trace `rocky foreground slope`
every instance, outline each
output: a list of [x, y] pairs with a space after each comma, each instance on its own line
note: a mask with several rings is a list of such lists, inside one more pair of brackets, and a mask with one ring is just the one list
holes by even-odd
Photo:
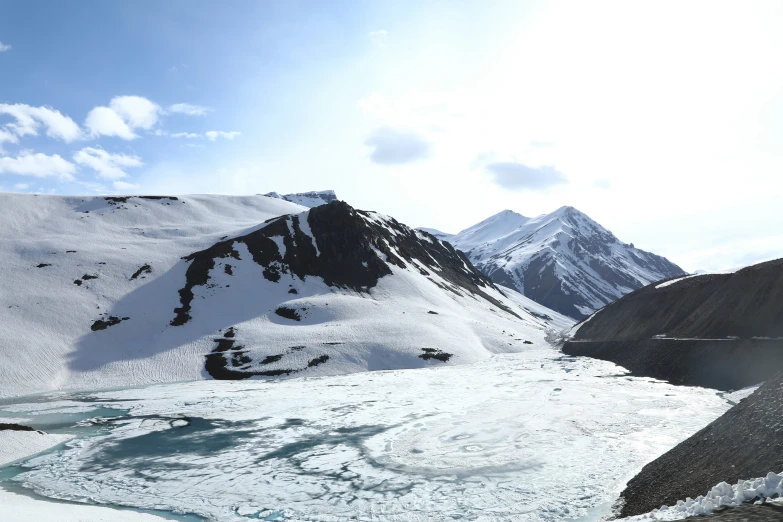
[[684, 270], [662, 257], [642, 250], [619, 240], [609, 231], [575, 208], [566, 206], [551, 213], [531, 218], [506, 210], [454, 235], [433, 231], [439, 238], [450, 242], [457, 248], [465, 252], [476, 267], [498, 284], [514, 288], [536, 302], [578, 320], [586, 317], [594, 311], [634, 290], [656, 281], [684, 274]]
[[[665, 506], [674, 506], [678, 501], [705, 495], [715, 486], [722, 482], [732, 485], [740, 481], [766, 477], [770, 472], [779, 473], [783, 470], [783, 416], [780, 411], [783, 400], [783, 371], [769, 380], [754, 393], [740, 402], [719, 418], [657, 459], [647, 465], [627, 485], [621, 496], [623, 503], [620, 516], [638, 515]], [[714, 516], [718, 520], [766, 520], [783, 520], [783, 513], [775, 508], [761, 509], [741, 508]], [[775, 489], [774, 481], [779, 481], [776, 488], [780, 489], [779, 479], [773, 477], [767, 488]], [[730, 488], [724, 487], [723, 496], [736, 495]], [[743, 497], [753, 501], [755, 493], [745, 493]]]
[[738, 389], [765, 381], [783, 367], [783, 259], [750, 266], [731, 274], [710, 274], [686, 277], [647, 286], [603, 308], [578, 326], [572, 339], [564, 344], [563, 351], [570, 355], [583, 355], [611, 361], [627, 368], [636, 374], [664, 379], [674, 383], [704, 386], [727, 390]]
[[510, 290], [500, 290], [449, 244], [376, 213], [356, 210], [339, 201], [310, 208], [267, 196], [149, 196], [69, 197], [2, 194], [0, 198], [0, 289], [0, 397], [61, 388], [99, 388], [207, 378], [258, 378], [332, 374], [474, 362], [496, 353], [523, 350], [527, 343], [544, 343], [546, 329], [568, 327], [572, 322]]

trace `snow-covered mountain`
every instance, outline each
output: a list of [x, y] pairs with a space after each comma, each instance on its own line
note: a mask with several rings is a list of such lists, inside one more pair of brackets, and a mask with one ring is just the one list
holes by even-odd
[[297, 193], [281, 195], [275, 192], [270, 192], [264, 195], [268, 197], [280, 199], [310, 208], [330, 203], [331, 202], [337, 200], [336, 193], [332, 190], [327, 190], [323, 191], [313, 191], [302, 193]]
[[465, 253], [477, 268], [497, 283], [515, 288], [534, 301], [570, 317], [581, 319], [603, 306], [632, 291], [659, 280], [684, 274], [682, 269], [664, 258], [619, 241], [613, 234], [574, 207], [565, 206], [551, 213], [531, 218], [506, 210], [454, 235], [444, 234], [441, 239], [446, 240]]
[[73, 197], [0, 194], [0, 342], [0, 397], [61, 388], [97, 388], [194, 379], [321, 375], [471, 362], [487, 358], [493, 353], [523, 350], [527, 343], [543, 344], [546, 329], [568, 327], [573, 322], [511, 290], [500, 290], [448, 244], [376, 213], [359, 211], [339, 201], [309, 209], [282, 199], [259, 196], [153, 196]]

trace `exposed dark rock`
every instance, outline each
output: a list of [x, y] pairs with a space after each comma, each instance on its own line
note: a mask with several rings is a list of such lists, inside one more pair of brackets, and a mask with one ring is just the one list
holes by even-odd
[[673, 505], [679, 500], [705, 494], [715, 485], [721, 482], [735, 484], [739, 479], [746, 480], [766, 476], [770, 471], [778, 473], [783, 470], [783, 416], [780, 411], [783, 400], [783, 372], [779, 372], [756, 391], [706, 427], [644, 467], [639, 474], [630, 481], [622, 495], [624, 502], [620, 516], [630, 516], [645, 513], [664, 505]]
[[674, 383], [705, 386], [721, 389], [736, 389], [763, 381], [783, 368], [783, 359], [779, 355], [783, 349], [783, 259], [748, 267], [732, 274], [711, 274], [687, 278], [660, 288], [657, 283], [636, 291], [605, 307], [579, 327], [573, 339], [563, 346], [564, 353], [594, 357], [614, 362], [637, 374], [668, 380]]
[[309, 361], [307, 366], [310, 367], [314, 367], [326, 362], [329, 358], [329, 356], [327, 355], [323, 355]]
[[114, 316], [108, 316], [105, 320], [101, 319], [95, 321], [91, 326], [91, 330], [94, 331], [104, 330], [109, 327], [118, 324], [123, 321], [129, 320], [129, 317], [125, 317], [121, 318]]
[[235, 334], [236, 332], [234, 327], [229, 327], [224, 334], [224, 337], [227, 338], [231, 338], [235, 337]]
[[438, 313], [434, 311], [428, 311], [428, 314], [438, 315]]
[[75, 253], [78, 251], [74, 250], [66, 250], [66, 253]]
[[41, 263], [35, 266], [38, 268], [42, 268], [50, 266], [52, 266], [51, 264], [45, 263]]
[[213, 351], [213, 353], [222, 353], [234, 349], [235, 339], [230, 339], [221, 338], [219, 339], [213, 339], [217, 344], [216, 348]]
[[79, 279], [75, 279], [73, 283], [78, 286], [81, 286], [83, 282], [83, 281]]
[[151, 200], [166, 200], [177, 201], [179, 197], [173, 196], [107, 196], [103, 198], [111, 205], [117, 205], [123, 203], [127, 203], [131, 199], [135, 198]]
[[286, 354], [278, 354], [276, 355], [271, 355], [264, 358], [259, 364], [260, 364], [264, 365], [273, 363], [279, 361]]
[[99, 276], [84, 274], [81, 279], [85, 281], [88, 280], [97, 279], [98, 277]]
[[421, 358], [425, 360], [434, 359], [444, 362], [447, 362], [454, 354], [447, 353], [437, 349], [429, 348], [422, 348], [423, 353], [417, 357]]
[[137, 278], [143, 274], [149, 274], [153, 271], [152, 270], [151, 266], [148, 264], [143, 264], [138, 270], [134, 272], [130, 279], [133, 280], [137, 279]]
[[11, 423], [0, 423], [0, 431], [39, 431], [27, 426]]
[[294, 288], [290, 288], [292, 289], [289, 289], [288, 293], [291, 294], [298, 294], [298, 291]]
[[230, 276], [234, 274], [233, 273], [232, 265], [231, 265], [227, 263], [224, 266], [224, 273]]
[[275, 314], [284, 318], [297, 321], [301, 321], [301, 317], [296, 309], [291, 308], [283, 306], [281, 306], [275, 309]]
[[524, 343], [522, 344], [534, 344], [530, 341], [526, 340], [522, 342]]

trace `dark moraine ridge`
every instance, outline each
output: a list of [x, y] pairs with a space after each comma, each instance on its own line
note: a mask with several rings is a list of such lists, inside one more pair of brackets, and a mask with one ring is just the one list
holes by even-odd
[[[375, 286], [380, 278], [392, 273], [391, 266], [416, 270], [426, 277], [435, 273], [446, 281], [446, 291], [478, 295], [512, 315], [517, 315], [483, 290], [495, 286], [487, 277], [478, 272], [462, 253], [445, 243], [426, 233], [413, 230], [391, 218], [384, 218], [381, 223], [370, 213], [355, 209], [340, 200], [313, 208], [305, 215], [312, 237], [303, 231], [299, 216], [288, 215], [273, 219], [249, 234], [221, 241], [206, 249], [182, 258], [190, 263], [186, 272], [186, 285], [179, 290], [181, 306], [174, 309], [175, 315], [170, 324], [175, 327], [189, 322], [194, 287], [207, 284], [217, 259], [224, 258], [240, 259], [234, 247], [235, 243], [243, 243], [248, 249], [254, 262], [262, 268], [263, 277], [272, 282], [279, 282], [282, 274], [292, 274], [301, 279], [310, 276], [321, 277], [327, 285], [364, 292]], [[282, 254], [272, 237], [281, 237], [286, 250]]]
[[[779, 372], [756, 391], [706, 427], [644, 467], [639, 474], [630, 481], [621, 496], [624, 501], [620, 516], [630, 516], [645, 513], [665, 505], [674, 505], [679, 500], [705, 494], [714, 486], [721, 482], [736, 484], [738, 480], [747, 480], [766, 476], [771, 471], [777, 473], [783, 472], [783, 416], [780, 409], [783, 404], [783, 372]], [[757, 520], [783, 520], [783, 513], [771, 511], [753, 511], [753, 516], [772, 516]], [[743, 520], [739, 516], [749, 511], [743, 510], [724, 514], [725, 520]]]
[[676, 384], [697, 385], [727, 390], [740, 388], [764, 381], [783, 368], [783, 259], [750, 266], [732, 274], [712, 274], [690, 277], [658, 289], [659, 282], [636, 291], [603, 308], [579, 327], [573, 339], [565, 343], [563, 350], [568, 355], [588, 356], [611, 361], [623, 366], [635, 374], [664, 379]]

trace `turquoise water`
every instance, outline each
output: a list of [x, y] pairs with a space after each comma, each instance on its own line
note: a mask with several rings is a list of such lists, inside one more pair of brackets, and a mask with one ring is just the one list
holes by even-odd
[[[0, 405], [0, 417], [53, 434], [71, 434], [79, 438], [91, 437], [112, 429], [111, 419], [119, 419], [127, 416], [129, 411], [100, 405], [102, 401], [97, 401], [78, 397], [59, 397], [55, 398], [39, 397], [18, 402], [4, 400]], [[30, 469], [24, 461], [0, 467], [0, 488], [41, 501], [63, 504], [83, 505], [82, 503], [49, 498], [23, 487], [15, 478]], [[43, 404], [61, 400], [67, 400], [96, 406], [87, 411], [73, 412], [59, 412], [54, 409], [50, 412], [33, 413], [22, 411], [8, 411], [15, 404]], [[113, 505], [101, 505], [105, 507], [125, 511], [130, 511], [155, 515], [164, 519], [182, 522], [203, 522], [204, 518], [191, 514], [179, 514], [167, 511], [139, 509]], [[37, 455], [48, 454], [58, 452], [66, 446], [64, 442]], [[94, 418], [96, 422], [89, 422]]]

